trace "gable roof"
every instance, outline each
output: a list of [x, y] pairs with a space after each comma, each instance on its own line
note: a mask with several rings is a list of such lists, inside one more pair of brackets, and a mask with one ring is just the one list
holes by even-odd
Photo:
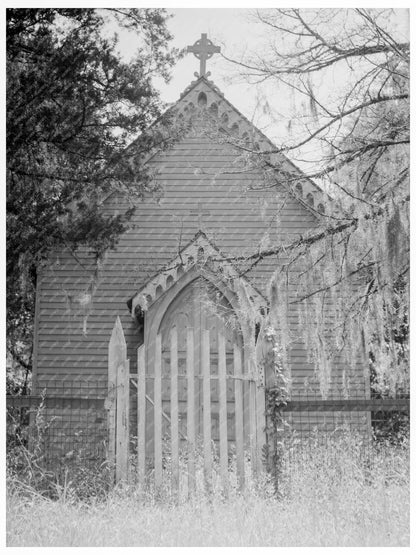
[[133, 317], [138, 306], [144, 311], [168, 289], [172, 286], [187, 272], [192, 269], [199, 267], [202, 277], [206, 271], [215, 273], [216, 277], [222, 280], [231, 291], [237, 293], [240, 287], [244, 287], [245, 293], [253, 304], [260, 310], [267, 307], [267, 301], [261, 293], [246, 279], [242, 277], [234, 265], [228, 261], [220, 260], [225, 257], [219, 250], [207, 237], [204, 232], [199, 231], [185, 247], [181, 249], [178, 255], [148, 281], [127, 303]]
[[[288, 192], [318, 219], [326, 212], [325, 206], [332, 201], [331, 197], [324, 191], [286, 156], [280, 152], [276, 152], [276, 145], [251, 122], [234, 106], [228, 101], [217, 86], [205, 76], [201, 76], [191, 83], [181, 94], [179, 100], [167, 109], [148, 129], [148, 133], [156, 132], [166, 127], [166, 123], [172, 115], [188, 123], [194, 119], [210, 113], [212, 118], [214, 105], [217, 111], [215, 118], [220, 121], [221, 129], [230, 136], [234, 138], [233, 144], [240, 148], [248, 142], [247, 151], [252, 152], [258, 151], [265, 163], [291, 176], [292, 187], [283, 181], [280, 183]], [[161, 152], [159, 148], [155, 148], [144, 157], [144, 164]], [[100, 203], [104, 202], [116, 192], [112, 191], [100, 198]], [[201, 93], [205, 96], [206, 101], [201, 107]], [[138, 139], [135, 139], [127, 148], [133, 148]]]
[[253, 153], [259, 152], [262, 161], [266, 164], [277, 169], [283, 173], [290, 176], [291, 185], [286, 184], [284, 180], [280, 183], [299, 201], [317, 217], [325, 213], [325, 205], [333, 199], [324, 191], [286, 156], [281, 152], [275, 152], [278, 150], [275, 144], [269, 139], [233, 105], [226, 99], [224, 95], [215, 84], [203, 75], [190, 84], [184, 91], [177, 102], [169, 108], [166, 114], [172, 113], [177, 117], [185, 121], [194, 119], [209, 114], [216, 119], [224, 133], [230, 137], [230, 142], [237, 147]]

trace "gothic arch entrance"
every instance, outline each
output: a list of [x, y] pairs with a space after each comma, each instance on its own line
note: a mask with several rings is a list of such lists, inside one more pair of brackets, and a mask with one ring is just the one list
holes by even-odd
[[257, 472], [265, 439], [264, 385], [248, 351], [247, 328], [240, 325], [240, 311], [237, 290], [241, 286], [254, 298], [258, 294], [250, 285], [231, 274], [232, 269], [226, 267], [219, 271], [208, 260], [202, 261], [203, 248], [197, 245], [197, 251], [186, 257], [186, 249], [181, 254], [182, 266], [174, 260], [170, 265], [173, 269], [155, 276], [132, 300], [132, 310], [139, 306], [144, 310], [144, 344], [138, 349], [137, 400], [138, 471], [142, 481], [146, 476], [154, 478], [155, 487], [160, 487], [167, 475], [175, 488], [182, 479], [179, 469], [186, 467], [187, 489], [194, 489], [198, 468], [198, 460], [202, 461], [205, 480], [208, 485], [212, 483], [216, 460], [225, 490], [229, 481], [230, 464], [235, 470], [240, 484], [244, 482], [245, 467], [248, 460], [253, 473]]

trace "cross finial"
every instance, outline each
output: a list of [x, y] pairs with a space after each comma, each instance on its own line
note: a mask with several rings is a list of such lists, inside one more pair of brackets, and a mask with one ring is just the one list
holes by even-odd
[[196, 41], [193, 46], [187, 46], [187, 53], [193, 53], [200, 61], [200, 72], [199, 77], [207, 75], [206, 68], [206, 60], [212, 57], [214, 53], [218, 53], [222, 50], [220, 47], [213, 44], [211, 40], [207, 39], [207, 34], [201, 33], [201, 38]]

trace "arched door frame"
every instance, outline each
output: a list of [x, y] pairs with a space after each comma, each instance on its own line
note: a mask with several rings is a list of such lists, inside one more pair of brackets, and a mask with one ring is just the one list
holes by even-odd
[[[144, 342], [146, 354], [146, 362], [147, 372], [151, 372], [154, 361], [155, 345], [155, 338], [159, 331], [161, 323], [171, 304], [184, 289], [197, 279], [201, 277], [209, 282], [220, 291], [229, 302], [239, 321], [239, 304], [237, 296], [223, 280], [205, 267], [201, 267], [193, 266], [186, 272], [166, 291], [151, 305], [145, 313], [144, 326]], [[247, 347], [248, 343], [244, 326], [240, 326], [242, 332], [245, 364], [248, 359]]]
[[[155, 287], [156, 299], [151, 302], [144, 313], [144, 345], [146, 376], [150, 377], [154, 376], [156, 345], [156, 338], [160, 330], [161, 324], [171, 305], [177, 297], [183, 291], [198, 278], [203, 278], [220, 291], [229, 303], [240, 324], [241, 334], [243, 342], [243, 373], [247, 375], [251, 374], [249, 363], [252, 358], [249, 351], [250, 341], [246, 334], [250, 332], [240, 319], [240, 306], [238, 296], [235, 291], [238, 286], [235, 278], [227, 284], [227, 276], [222, 277], [218, 272], [213, 272], [205, 265], [193, 264], [171, 284], [165, 291], [161, 290], [157, 296], [157, 287]], [[249, 382], [250, 437], [251, 455], [254, 461], [254, 468], [259, 468], [261, 464], [261, 449], [266, 442], [265, 399], [264, 381], [258, 381], [256, 377], [254, 380]], [[255, 433], [253, 437], [251, 424], [253, 417], [255, 422]]]

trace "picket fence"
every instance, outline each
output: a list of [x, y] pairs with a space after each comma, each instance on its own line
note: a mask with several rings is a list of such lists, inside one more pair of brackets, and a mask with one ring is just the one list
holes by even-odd
[[[144, 485], [153, 479], [156, 490], [162, 486], [164, 457], [163, 447], [166, 443], [166, 427], [163, 435], [163, 418], [168, 422], [171, 489], [178, 489], [180, 481], [180, 456], [184, 454], [187, 462], [187, 486], [190, 493], [195, 490], [196, 468], [196, 447], [198, 438], [202, 440], [204, 478], [207, 489], [212, 487], [213, 455], [212, 417], [214, 412], [218, 412], [219, 426], [219, 436], [216, 440], [219, 454], [219, 472], [224, 493], [228, 492], [231, 455], [230, 449], [232, 445], [239, 488], [243, 488], [245, 481], [245, 459], [249, 458], [251, 471], [256, 476], [261, 464], [261, 449], [265, 442], [264, 432], [265, 424], [264, 388], [259, 386], [253, 374], [244, 369], [242, 346], [233, 344], [232, 371], [230, 371], [230, 353], [226, 353], [226, 341], [222, 332], [218, 330], [218, 364], [215, 372], [210, 362], [210, 330], [203, 330], [201, 350], [201, 373], [195, 374], [194, 349], [195, 334], [193, 328], [186, 328], [186, 351], [185, 372], [180, 374], [178, 370], [178, 332], [175, 326], [170, 331], [169, 373], [170, 385], [169, 414], [164, 410], [162, 400], [162, 340], [160, 334], [156, 338], [156, 346], [153, 364], [146, 361], [145, 345], [140, 346], [137, 351], [137, 374], [131, 374], [125, 338], [120, 320], [117, 316], [109, 344], [108, 388], [107, 400], [109, 437], [109, 460], [114, 463], [116, 482], [129, 478], [130, 424], [130, 401], [136, 397], [137, 403], [137, 460], [135, 466], [139, 483]], [[186, 430], [180, 429], [180, 416], [178, 393], [179, 379], [186, 382]], [[233, 416], [233, 435], [231, 443], [229, 435], [229, 418], [230, 410]], [[213, 381], [217, 381], [218, 400], [214, 402], [212, 398]], [[195, 386], [198, 380], [202, 384], [202, 407], [197, 407], [201, 397], [195, 397], [201, 390]], [[153, 398], [148, 394], [146, 384], [153, 381]], [[230, 380], [233, 385], [232, 405], [230, 409]], [[197, 429], [202, 430], [202, 437], [197, 437]], [[130, 395], [131, 383], [136, 394]], [[152, 441], [146, 441], [150, 434]]]

